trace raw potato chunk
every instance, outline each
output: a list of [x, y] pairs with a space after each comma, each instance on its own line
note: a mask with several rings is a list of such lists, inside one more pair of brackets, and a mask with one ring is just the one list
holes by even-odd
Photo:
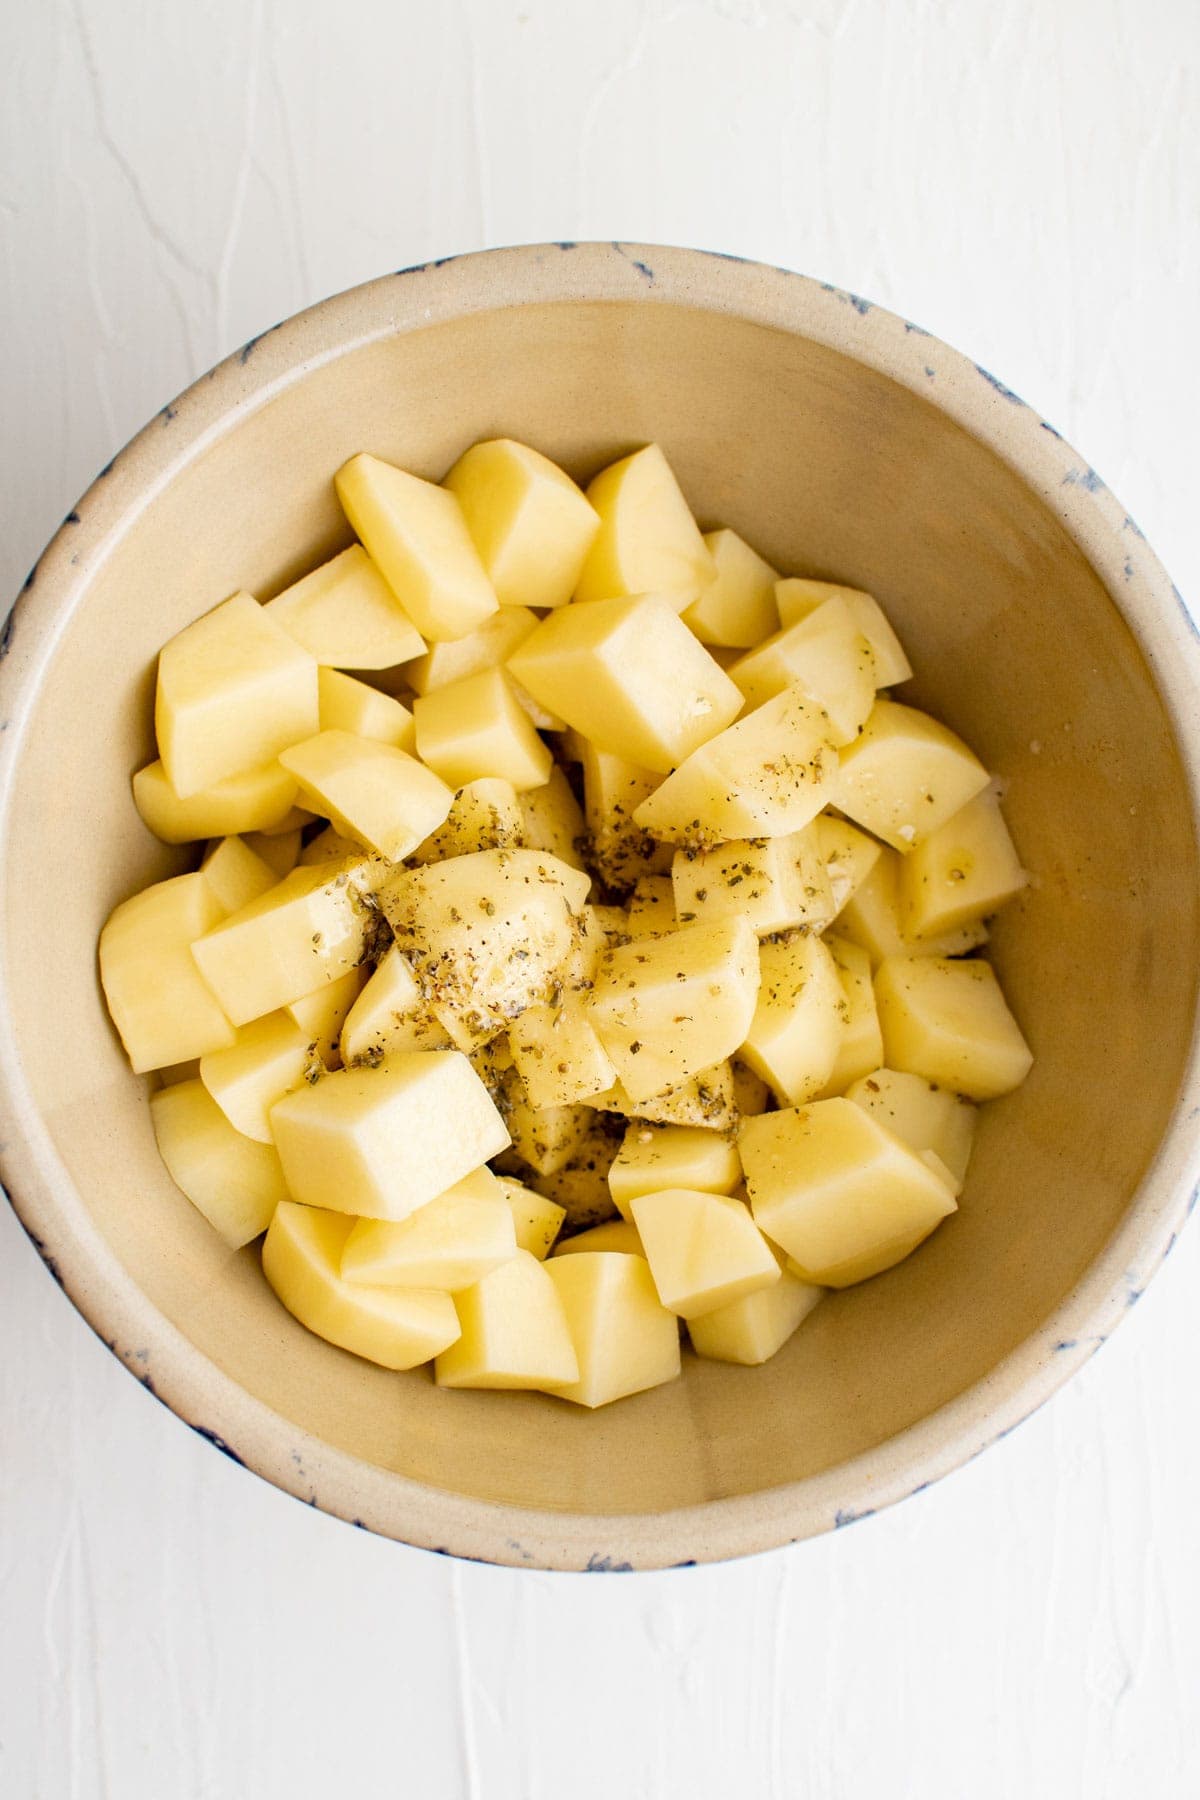
[[291, 635], [319, 664], [339, 668], [385, 669], [423, 654], [425, 643], [389, 586], [362, 547], [355, 544], [286, 589], [264, 608], [267, 615]]
[[734, 1059], [731, 1065], [734, 1103], [738, 1117], [754, 1116], [768, 1110], [771, 1098], [769, 1087], [763, 1078], [743, 1060]]
[[992, 913], [1021, 891], [1027, 880], [994, 792], [988, 790], [978, 795], [904, 859], [899, 880], [899, 911], [907, 935], [925, 941], [962, 927]]
[[509, 438], [479, 442], [461, 456], [445, 478], [445, 486], [457, 496], [468, 528], [501, 604], [548, 608], [564, 605], [572, 598], [586, 555], [600, 527], [599, 517], [578, 486], [546, 456]]
[[333, 1344], [392, 1370], [407, 1370], [433, 1358], [455, 1341], [461, 1327], [450, 1295], [441, 1291], [364, 1286], [345, 1281], [340, 1274], [341, 1253], [355, 1222], [344, 1214], [285, 1201], [277, 1208], [262, 1250], [265, 1277], [285, 1307], [308, 1329]]
[[156, 761], [136, 773], [131, 781], [135, 805], [146, 826], [162, 841], [173, 844], [262, 830], [286, 820], [293, 807], [298, 791], [296, 780], [276, 760], [261, 767], [236, 774], [183, 800], [174, 792], [161, 761]]
[[418, 752], [425, 763], [454, 787], [484, 777], [503, 777], [518, 791], [539, 787], [548, 781], [553, 757], [517, 698], [512, 684], [503, 670], [494, 667], [416, 698], [414, 710]]
[[[579, 1377], [574, 1383], [554, 1385], [550, 1392], [592, 1409], [677, 1378], [681, 1367], [678, 1320], [660, 1304], [647, 1262], [641, 1255], [610, 1251], [597, 1244], [591, 1253], [566, 1257], [560, 1253], [545, 1266], [561, 1302], [578, 1361]], [[599, 1232], [617, 1228], [601, 1226]]]
[[435, 1373], [438, 1384], [443, 1387], [532, 1389], [560, 1386], [578, 1381], [580, 1371], [564, 1310], [546, 1265], [526, 1251], [521, 1252], [455, 1298], [462, 1334], [455, 1344], [436, 1359]]
[[803, 829], [831, 799], [840, 773], [827, 717], [797, 686], [774, 698], [694, 751], [634, 812], [635, 823], [659, 839], [694, 845], [711, 845], [731, 838], [784, 836]]
[[607, 1121], [593, 1114], [569, 1160], [551, 1173], [532, 1173], [528, 1184], [565, 1210], [565, 1228], [577, 1232], [616, 1217], [607, 1182], [608, 1169], [617, 1148], [617, 1140], [612, 1135]]
[[589, 1139], [595, 1113], [590, 1106], [576, 1103], [536, 1107], [532, 1104], [516, 1071], [511, 1069], [504, 1080], [502, 1112], [511, 1137], [513, 1154], [540, 1176], [556, 1176], [581, 1155]]
[[662, 450], [653, 443], [604, 469], [587, 487], [587, 498], [602, 521], [582, 569], [575, 593], [577, 603], [654, 592], [670, 595], [675, 612], [683, 611], [716, 577], [715, 565]]
[[558, 973], [578, 942], [577, 914], [587, 895], [591, 878], [542, 852], [519, 851], [484, 851], [413, 870], [394, 872], [380, 897], [400, 950], [409, 957], [427, 1001], [467, 1022], [502, 1030], [529, 1005], [552, 1002]]
[[629, 1204], [661, 1302], [672, 1312], [687, 1320], [731, 1303], [745, 1295], [780, 1281], [780, 1266], [744, 1202], [726, 1196], [679, 1188], [660, 1190], [635, 1197]]
[[155, 725], [160, 757], [171, 786], [178, 797], [185, 800], [237, 774], [266, 765], [282, 750], [313, 733], [318, 727], [317, 664], [249, 594], [239, 593], [184, 629], [164, 646], [159, 659], [155, 712]]
[[273, 1141], [268, 1111], [284, 1094], [301, 1085], [309, 1073], [323, 1074], [322, 1066], [311, 1056], [308, 1036], [290, 1015], [279, 1011], [240, 1028], [235, 1044], [200, 1057], [199, 1077], [234, 1129], [263, 1144]]
[[595, 1031], [581, 996], [569, 992], [557, 1006], [530, 1007], [511, 1023], [507, 1037], [513, 1061], [531, 1105], [536, 1108], [559, 1107], [586, 1100], [612, 1085], [617, 1074]]
[[853, 1083], [845, 1097], [876, 1117], [883, 1125], [920, 1155], [932, 1151], [946, 1170], [946, 1178], [956, 1195], [962, 1191], [970, 1156], [976, 1120], [976, 1109], [969, 1101], [914, 1074], [881, 1068]]
[[819, 1094], [831, 1078], [846, 1030], [847, 1006], [839, 969], [827, 945], [820, 937], [801, 933], [759, 947], [761, 982], [755, 1012], [740, 1056], [765, 1081], [781, 1104], [797, 1106]]
[[629, 1219], [631, 1201], [642, 1194], [671, 1187], [730, 1194], [741, 1178], [741, 1166], [734, 1140], [721, 1134], [704, 1129], [631, 1122], [626, 1130], [623, 1144], [610, 1168], [608, 1178], [613, 1200], [624, 1218]]
[[414, 693], [421, 696], [489, 669], [500, 667], [537, 626], [539, 617], [526, 606], [505, 605], [475, 630], [455, 640], [433, 644], [426, 654], [409, 663], [402, 673]]
[[295, 829], [269, 834], [255, 832], [247, 834], [243, 840], [254, 853], [269, 865], [278, 881], [295, 867], [300, 856], [302, 841], [301, 829], [298, 825]]
[[834, 799], [838, 809], [903, 855], [922, 843], [989, 784], [988, 772], [959, 737], [927, 714], [888, 700], [878, 700], [858, 740], [843, 750]]
[[678, 928], [680, 921], [677, 916], [672, 878], [665, 875], [644, 875], [638, 879], [629, 898], [626, 909], [626, 931], [630, 940], [659, 937]]
[[160, 1089], [150, 1097], [150, 1112], [159, 1152], [174, 1183], [199, 1210], [231, 1250], [238, 1250], [266, 1229], [278, 1204], [288, 1198], [280, 1162], [274, 1147], [248, 1139], [233, 1128], [198, 1078]]
[[566, 1216], [565, 1208], [514, 1179], [499, 1177], [500, 1186], [510, 1207], [518, 1248], [532, 1254], [540, 1261], [544, 1261], [549, 1254]]
[[523, 792], [518, 798], [523, 817], [522, 836], [526, 848], [547, 851], [572, 867], [583, 868], [579, 847], [585, 832], [583, 813], [563, 769], [555, 764], [545, 784]]
[[684, 1081], [731, 1055], [743, 1042], [754, 1011], [759, 982], [758, 945], [752, 928], [742, 919], [685, 927], [658, 939], [640, 941], [608, 951], [599, 966], [589, 1001], [594, 1028], [613, 1062], [624, 1090], [635, 1102]]
[[340, 1066], [339, 1042], [344, 1022], [363, 988], [369, 972], [364, 966], [350, 969], [346, 974], [287, 1004], [284, 1010], [303, 1031], [310, 1050], [329, 1070]]
[[299, 866], [311, 866], [322, 862], [343, 861], [347, 858], [360, 856], [363, 848], [357, 841], [338, 832], [333, 826], [329, 825], [319, 832], [302, 851], [298, 859]]
[[838, 598], [849, 608], [858, 629], [870, 644], [875, 660], [875, 676], [878, 687], [887, 688], [909, 679], [913, 672], [899, 639], [879, 604], [869, 593], [851, 588], [807, 579], [789, 578], [776, 583], [775, 596], [782, 626], [787, 627], [808, 616], [828, 600]]
[[457, 498], [442, 488], [369, 455], [359, 454], [344, 464], [335, 477], [338, 496], [353, 529], [422, 637], [435, 642], [461, 637], [474, 630], [498, 609], [498, 601], [471, 539]]
[[412, 714], [399, 700], [337, 670], [322, 667], [319, 671], [320, 732], [335, 730], [373, 740], [415, 755], [416, 737]]
[[727, 1132], [735, 1126], [737, 1116], [734, 1104], [732, 1065], [727, 1059], [657, 1094], [632, 1099], [618, 1082], [615, 1097], [616, 1109], [639, 1121], [682, 1126], [716, 1132]]
[[340, 1046], [342, 1061], [348, 1068], [361, 1063], [373, 1064], [390, 1055], [404, 1051], [445, 1049], [450, 1040], [426, 1008], [413, 969], [399, 949], [393, 946], [387, 950], [349, 1010], [341, 1032]]
[[819, 1097], [824, 1098], [842, 1094], [851, 1082], [879, 1067], [884, 1061], [883, 1043], [869, 956], [860, 946], [829, 935], [826, 943], [837, 967], [843, 995], [843, 1029], [833, 1070]]
[[748, 1366], [759, 1365], [770, 1359], [785, 1344], [824, 1296], [824, 1288], [801, 1280], [785, 1267], [778, 1282], [689, 1321], [688, 1331], [694, 1350], [701, 1356]]
[[600, 600], [552, 612], [508, 660], [509, 671], [539, 701], [553, 709], [597, 747], [663, 775], [733, 720], [743, 705], [739, 691], [659, 593], [636, 598]]
[[830, 718], [832, 739], [840, 746], [854, 741], [872, 709], [876, 688], [874, 659], [869, 645], [843, 601], [834, 598], [803, 620], [779, 632], [731, 666], [729, 673], [752, 710], [797, 683]]
[[360, 1218], [347, 1237], [341, 1260], [341, 1275], [348, 1281], [389, 1287], [438, 1289], [453, 1293], [472, 1285], [517, 1254], [517, 1247], [512, 1210], [497, 1178], [484, 1167], [399, 1222]]
[[191, 948], [195, 964], [233, 1023], [240, 1026], [316, 991], [321, 985], [338, 979], [364, 959], [369, 929], [378, 923], [364, 896], [375, 876], [367, 859], [360, 857], [298, 868], [256, 900], [203, 934], [198, 930]]
[[210, 846], [202, 861], [201, 870], [224, 913], [228, 914], [238, 910], [275, 884], [278, 878], [274, 869], [238, 836], [229, 836], [222, 839]]
[[233, 1024], [192, 958], [190, 944], [224, 918], [223, 909], [202, 872], [195, 872], [157, 883], [119, 905], [107, 920], [99, 939], [99, 971], [107, 1005], [135, 1074], [182, 1062], [234, 1043]]
[[452, 789], [414, 757], [397, 748], [342, 731], [323, 731], [283, 753], [281, 760], [298, 781], [303, 795], [342, 832], [393, 863], [407, 856], [447, 818], [453, 798]]
[[889, 1268], [957, 1207], [952, 1190], [911, 1150], [870, 1115], [846, 1099], [836, 1098], [746, 1121], [740, 1135], [740, 1150], [755, 1221], [816, 1284], [841, 1288]]
[[883, 852], [883, 846], [846, 820], [823, 812], [814, 822], [812, 827], [820, 853], [825, 863], [832, 899], [831, 922], [839, 916], [846, 903], [868, 877]]
[[780, 622], [774, 596], [777, 573], [733, 530], [723, 529], [705, 535], [704, 542], [712, 558], [717, 576], [682, 614], [684, 622], [703, 643], [715, 646], [750, 647], [778, 631]]
[[446, 820], [413, 852], [411, 860], [421, 865], [487, 849], [522, 848], [525, 818], [511, 782], [503, 778], [484, 777], [469, 781], [456, 791]]
[[887, 1067], [919, 1075], [979, 1102], [1001, 1096], [1021, 1085], [1034, 1058], [1005, 1000], [992, 967], [985, 962], [923, 957], [886, 959], [876, 973], [875, 988]]
[[635, 819], [635, 809], [661, 785], [661, 776], [623, 758], [600, 750], [580, 739], [588, 857], [604, 882], [613, 889], [626, 889], [645, 873], [661, 873], [671, 869], [671, 847], [658, 845]]
[[831, 902], [827, 876], [810, 826], [805, 831], [770, 839], [733, 839], [707, 850], [681, 849], [675, 853], [672, 868], [674, 899], [680, 923], [741, 916], [763, 937], [805, 924], [821, 928], [830, 916]]
[[509, 1135], [484, 1086], [463, 1055], [454, 1051], [401, 1053], [373, 1066], [335, 1072], [282, 1098], [271, 1110], [271, 1126], [291, 1193], [298, 1201], [364, 1217], [399, 1220], [438, 1196], [506, 1147]]
[[642, 1256], [641, 1240], [631, 1220], [620, 1218], [609, 1220], [559, 1242], [554, 1251], [554, 1257], [603, 1251]]
[[839, 935], [867, 950], [874, 967], [887, 956], [918, 954], [950, 956], [960, 955], [987, 941], [988, 933], [980, 918], [924, 941], [914, 942], [904, 934], [900, 909], [900, 891], [907, 859], [884, 847], [871, 870], [847, 902], [838, 919]]

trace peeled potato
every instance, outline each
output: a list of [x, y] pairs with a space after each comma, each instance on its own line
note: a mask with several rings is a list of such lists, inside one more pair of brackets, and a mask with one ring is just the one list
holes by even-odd
[[547, 1266], [523, 1250], [455, 1299], [462, 1333], [453, 1346], [437, 1356], [435, 1367], [436, 1381], [444, 1387], [531, 1389], [564, 1386], [579, 1380], [580, 1370], [564, 1308]]
[[570, 599], [590, 547], [600, 528], [600, 517], [575, 483], [544, 455], [509, 438], [479, 442], [461, 456], [445, 478], [445, 486], [458, 497], [466, 524], [501, 604], [543, 608], [565, 605]]
[[679, 1328], [675, 1316], [661, 1305], [647, 1264], [643, 1256], [604, 1250], [598, 1244], [589, 1254], [557, 1255], [545, 1266], [561, 1304], [577, 1359], [579, 1373], [575, 1382], [554, 1384], [550, 1390], [559, 1397], [593, 1408], [675, 1379], [680, 1373]]
[[576, 586], [575, 600], [580, 602], [656, 592], [668, 595], [677, 613], [691, 604], [716, 577], [716, 567], [662, 450], [653, 443], [604, 469], [587, 487], [587, 498], [600, 520], [600, 527], [591, 545]]

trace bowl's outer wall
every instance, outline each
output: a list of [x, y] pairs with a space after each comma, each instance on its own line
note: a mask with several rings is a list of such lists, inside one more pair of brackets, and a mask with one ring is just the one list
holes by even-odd
[[[91, 1321], [189, 1417], [289, 1488], [410, 1540], [508, 1560], [579, 1566], [593, 1558], [656, 1562], [756, 1548], [854, 1514], [981, 1444], [1018, 1363], [1029, 1404], [1054, 1381], [1054, 1342], [1074, 1361], [1081, 1332], [1060, 1320], [1110, 1249], [1170, 1122], [1188, 1071], [1197, 982], [1197, 860], [1189, 788], [1168, 715], [1138, 644], [1077, 537], [998, 451], [938, 407], [939, 380], [962, 382], [969, 365], [926, 338], [792, 277], [675, 252], [648, 259], [585, 248], [574, 279], [566, 252], [518, 252], [376, 284], [315, 311], [222, 369], [160, 418], [81, 504], [25, 598], [10, 647], [20, 689], [5, 734], [4, 956], [16, 1199]], [[780, 1356], [755, 1373], [689, 1359], [684, 1380], [593, 1416], [542, 1397], [441, 1392], [422, 1374], [398, 1378], [322, 1344], [284, 1314], [264, 1285], [253, 1250], [231, 1257], [165, 1176], [148, 1126], [147, 1085], [127, 1070], [98, 995], [94, 946], [99, 925], [117, 900], [182, 863], [143, 830], [129, 800], [128, 776], [150, 756], [153, 658], [164, 639], [238, 586], [265, 597], [348, 539], [330, 484], [338, 463], [363, 447], [435, 479], [472, 440], [502, 433], [530, 441], [582, 477], [640, 441], [660, 441], [704, 524], [732, 524], [782, 569], [845, 580], [879, 595], [920, 672], [914, 695], [963, 733], [1008, 785], [1008, 816], [1034, 882], [994, 931], [995, 960], [1038, 1059], [1023, 1091], [986, 1111], [962, 1211], [898, 1271], [825, 1303]], [[917, 347], [927, 392], [847, 355], [838, 334], [870, 327]], [[1144, 1243], [1156, 1242], [1191, 1149], [1181, 1141], [1145, 1208]], [[796, 330], [753, 314], [753, 284], [785, 286]], [[1126, 586], [1162, 579], [1138, 536], [1129, 532]], [[1066, 505], [1099, 503], [1088, 475], [1064, 483]], [[433, 284], [429, 310], [402, 304], [414, 281]], [[653, 1516], [698, 1506], [689, 1531]], [[979, 377], [986, 404], [1025, 412]], [[521, 287], [522, 257], [542, 273]]]

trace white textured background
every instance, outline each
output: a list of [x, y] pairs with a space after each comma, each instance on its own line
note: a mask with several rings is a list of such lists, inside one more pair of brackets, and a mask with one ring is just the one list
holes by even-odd
[[[995, 370], [1061, 428], [1120, 494], [1188, 595], [1200, 596], [1195, 416], [1200, 380], [1195, 311], [1200, 285], [1200, 12], [1187, 0], [422, 0], [0, 0], [0, 592], [9, 595], [91, 475], [162, 402], [249, 335], [314, 299], [396, 266], [494, 243], [616, 236], [718, 247], [812, 272], [899, 309]], [[4, 1800], [640, 1800], [792, 1800], [1190, 1800], [1200, 1792], [1200, 1367], [1195, 1304], [1200, 1238], [1194, 1226], [1112, 1344], [1037, 1418], [937, 1489], [836, 1536], [743, 1564], [648, 1577], [554, 1577], [454, 1564], [356, 1533], [287, 1499], [216, 1455], [123, 1373], [56, 1291], [6, 1208], [0, 1212], [0, 1793]]]

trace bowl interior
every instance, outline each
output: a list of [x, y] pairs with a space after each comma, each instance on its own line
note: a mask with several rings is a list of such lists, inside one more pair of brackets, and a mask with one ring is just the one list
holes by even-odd
[[[1190, 1042], [1197, 976], [1197, 868], [1185, 782], [1168, 722], [1137, 645], [1095, 572], [1055, 517], [1009, 467], [926, 400], [838, 351], [778, 329], [698, 308], [633, 300], [503, 306], [351, 346], [207, 433], [111, 546], [57, 642], [28, 719], [13, 788], [3, 900], [12, 1021], [27, 1083], [90, 1220], [151, 1303], [209, 1360], [282, 1417], [367, 1463], [461, 1495], [567, 1512], [648, 1513], [797, 1482], [881, 1443], [980, 1380], [1033, 1332], [1086, 1270], [1123, 1214], [1169, 1120]], [[900, 1269], [825, 1303], [780, 1356], [758, 1372], [687, 1359], [684, 1380], [593, 1416], [543, 1397], [439, 1392], [424, 1373], [394, 1377], [323, 1344], [293, 1323], [265, 1288], [253, 1249], [231, 1258], [164, 1175], [149, 1126], [146, 1083], [128, 1073], [100, 1002], [93, 947], [112, 904], [180, 863], [143, 830], [129, 800], [128, 776], [151, 756], [150, 703], [155, 652], [168, 635], [239, 586], [264, 597], [348, 539], [330, 484], [338, 463], [363, 447], [434, 478], [473, 440], [497, 433], [529, 440], [582, 477], [638, 442], [660, 440], [704, 524], [732, 524], [783, 570], [844, 580], [875, 592], [895, 620], [919, 673], [912, 694], [959, 730], [1009, 784], [1008, 817], [1035, 883], [995, 928], [994, 959], [1038, 1058], [1025, 1089], [987, 1110], [961, 1211]]]

